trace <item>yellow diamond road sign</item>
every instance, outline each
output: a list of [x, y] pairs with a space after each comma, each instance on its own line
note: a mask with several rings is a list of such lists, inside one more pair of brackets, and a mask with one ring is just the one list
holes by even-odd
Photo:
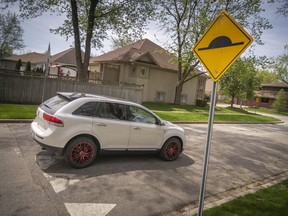
[[242, 26], [235, 21], [226, 11], [222, 11], [215, 19], [211, 25], [206, 31], [199, 41], [198, 41], [193, 49], [193, 51], [196, 55], [200, 61], [205, 67], [214, 81], [218, 81], [225, 72], [238, 58], [245, 49], [252, 43], [253, 39], [242, 27]]

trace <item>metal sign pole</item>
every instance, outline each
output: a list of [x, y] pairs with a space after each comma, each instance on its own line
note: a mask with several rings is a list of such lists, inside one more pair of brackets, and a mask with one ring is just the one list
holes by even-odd
[[47, 53], [46, 51], [47, 57], [45, 64], [44, 82], [42, 92], [41, 102], [43, 103], [44, 101], [44, 97], [46, 85], [47, 77], [49, 74], [49, 69], [50, 63], [51, 51], [50, 44], [49, 42]]
[[207, 137], [206, 150], [205, 148], [204, 161], [203, 167], [202, 180], [200, 190], [199, 201], [198, 212], [198, 216], [202, 216], [203, 211], [205, 194], [206, 186], [206, 182], [208, 170], [209, 158], [211, 142], [213, 130], [214, 115], [216, 102], [217, 82], [213, 82], [213, 87], [212, 91], [210, 108], [209, 115], [208, 128]]

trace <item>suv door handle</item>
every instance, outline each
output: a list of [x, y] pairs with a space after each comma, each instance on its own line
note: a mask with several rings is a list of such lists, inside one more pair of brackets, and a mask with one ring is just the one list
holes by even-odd
[[97, 123], [97, 126], [104, 127], [102, 126], [106, 126], [106, 124], [102, 123]]
[[135, 130], [141, 130], [141, 128], [137, 126], [132, 128]]

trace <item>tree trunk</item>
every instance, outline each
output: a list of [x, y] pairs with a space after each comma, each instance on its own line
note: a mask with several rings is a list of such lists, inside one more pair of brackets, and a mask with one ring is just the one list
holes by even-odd
[[181, 103], [181, 95], [184, 82], [178, 82], [176, 86], [175, 92], [174, 103], [176, 105], [180, 105]]
[[91, 40], [93, 35], [93, 31], [95, 18], [94, 14], [98, 1], [92, 0], [90, 2], [90, 6], [89, 10], [87, 28], [86, 34], [85, 49], [85, 53], [83, 61], [82, 58], [81, 45], [80, 38], [79, 25], [77, 4], [76, 0], [71, 0], [72, 18], [73, 27], [74, 33], [75, 46], [76, 56], [76, 60], [78, 72], [78, 75], [79, 81], [85, 82], [89, 79], [88, 72], [89, 63], [91, 51]]
[[231, 104], [230, 105], [232, 109], [233, 107], [234, 101], [235, 97], [236, 96], [232, 95], [231, 100]]
[[88, 27], [86, 32], [85, 51], [83, 66], [83, 79], [85, 74], [85, 80], [87, 80], [89, 79], [89, 75], [88, 70], [90, 57], [91, 51], [91, 40], [92, 40], [95, 17], [94, 14], [98, 1], [92, 0], [90, 1], [90, 5], [88, 17], [88, 21], [87, 25]]
[[72, 15], [72, 20], [74, 35], [75, 45], [76, 61], [78, 73], [78, 77], [80, 81], [85, 81], [86, 79], [86, 75], [83, 70], [82, 56], [81, 53], [81, 45], [80, 38], [79, 27], [77, 3], [76, 0], [72, 0], [70, 1], [71, 5]]

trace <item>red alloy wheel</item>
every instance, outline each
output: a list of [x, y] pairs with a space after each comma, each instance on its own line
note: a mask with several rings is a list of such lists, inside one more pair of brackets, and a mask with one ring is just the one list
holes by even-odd
[[166, 150], [166, 155], [168, 159], [172, 159], [178, 155], [179, 153], [179, 146], [176, 142], [172, 141], [174, 142], [170, 142], [167, 147]]
[[94, 155], [95, 154], [93, 145], [91, 143], [85, 142], [80, 142], [72, 149], [71, 154], [71, 161], [76, 164], [83, 165], [91, 161]]

